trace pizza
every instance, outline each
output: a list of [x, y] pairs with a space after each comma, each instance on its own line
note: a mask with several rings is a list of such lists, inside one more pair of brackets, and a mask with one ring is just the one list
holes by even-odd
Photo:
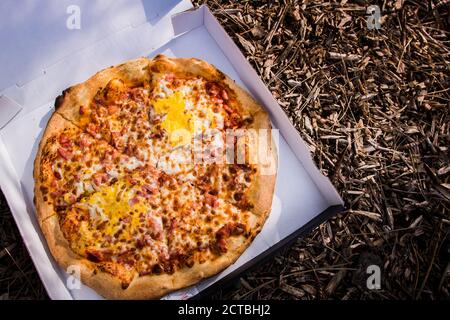
[[227, 76], [207, 62], [192, 58], [173, 58], [159, 55], [152, 59], [141, 58], [102, 70], [86, 81], [65, 90], [55, 101], [55, 109], [43, 134], [34, 164], [35, 195], [34, 200], [40, 225], [53, 257], [64, 269], [77, 267], [83, 282], [106, 298], [119, 299], [152, 299], [193, 284], [217, 273], [236, 261], [260, 231], [270, 212], [277, 169], [276, 149], [270, 134], [271, 126], [268, 114], [250, 95]]

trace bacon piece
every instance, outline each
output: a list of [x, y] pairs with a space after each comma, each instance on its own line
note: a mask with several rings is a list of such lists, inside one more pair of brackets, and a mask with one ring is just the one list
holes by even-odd
[[167, 247], [163, 247], [163, 248], [159, 254], [158, 257], [160, 262], [165, 262], [169, 260], [170, 258], [169, 251], [168, 253]]
[[105, 155], [100, 159], [101, 163], [105, 168], [106, 170], [110, 170], [113, 166], [112, 155], [107, 153], [105, 153]]
[[116, 150], [114, 149], [107, 149], [104, 154], [101, 160], [103, 164], [104, 163], [108, 163], [112, 162], [115, 157], [117, 157], [118, 154]]
[[135, 242], [136, 248], [141, 249], [145, 246], [145, 243], [142, 237], [141, 237], [137, 239], [136, 240], [136, 244]]
[[76, 202], [76, 196], [74, 194], [70, 193], [66, 193], [64, 196], [64, 201], [68, 204], [70, 205]]
[[107, 182], [108, 180], [108, 175], [105, 173], [97, 173], [93, 175], [93, 181], [95, 185], [99, 186], [103, 183]]
[[[129, 156], [137, 156], [138, 150], [137, 146], [129, 142], [128, 142], [125, 148], [124, 153]], [[116, 147], [119, 148], [122, 146], [116, 143]]]
[[229, 99], [227, 91], [224, 89], [223, 91], [222, 89], [221, 95], [222, 99], [226, 101]]
[[59, 138], [60, 145], [65, 148], [70, 148], [72, 144], [72, 143], [69, 137], [65, 134], [61, 134]]
[[89, 138], [86, 134], [82, 134], [80, 135], [80, 139], [79, 141], [80, 145], [83, 149], [90, 146], [92, 142], [91, 142]]
[[166, 182], [171, 181], [172, 177], [170, 175], [166, 174], [163, 171], [158, 178], [158, 182], [161, 184], [165, 184]]
[[139, 202], [139, 198], [137, 197], [133, 197], [133, 198], [129, 200], [131, 201], [129, 201], [131, 206], [132, 206], [138, 203]]
[[217, 208], [219, 206], [219, 202], [217, 197], [208, 193], [206, 193], [205, 196], [205, 203], [214, 208]]
[[207, 82], [205, 86], [207, 93], [213, 97], [215, 97], [221, 92], [220, 88], [216, 83], [212, 82]]
[[245, 226], [244, 224], [235, 222], [236, 223], [228, 223], [221, 227], [216, 233], [216, 247], [219, 251], [219, 252], [223, 253], [227, 252], [227, 240], [230, 236], [235, 235], [239, 235], [245, 232]]
[[133, 101], [137, 103], [138, 109], [144, 109], [148, 103], [148, 93], [145, 93], [144, 89], [138, 88], [134, 88], [136, 89], [132, 89], [129, 93], [130, 96]]
[[91, 123], [98, 126], [102, 123], [102, 118], [96, 113], [92, 113], [90, 117]]
[[148, 234], [145, 234], [143, 238], [143, 240], [146, 246], [147, 245], [151, 245], [153, 241], [152, 236]]
[[131, 217], [130, 216], [126, 216], [126, 217], [121, 218], [124, 223], [129, 223], [131, 221]]
[[233, 227], [231, 223], [227, 223], [219, 229], [216, 233], [216, 239], [223, 238], [228, 238], [231, 234], [232, 229]]
[[236, 192], [233, 197], [236, 201], [241, 201], [244, 197], [244, 193], [240, 192]]
[[56, 190], [50, 193], [50, 195], [54, 198], [61, 196], [63, 193], [63, 191], [61, 190]]
[[54, 171], [53, 173], [55, 177], [57, 180], [61, 180], [62, 178], [61, 174], [57, 171]]
[[231, 114], [235, 113], [233, 109], [228, 106], [227, 104], [223, 104], [223, 106], [222, 106], [225, 111], [229, 114], [231, 115]]
[[154, 187], [149, 184], [144, 184], [142, 187], [143, 192], [147, 194], [152, 194], [156, 193], [157, 189], [157, 188]]
[[136, 185], [138, 182], [138, 180], [130, 176], [127, 176], [128, 182], [132, 185]]
[[118, 278], [121, 282], [121, 286], [124, 290], [128, 287], [132, 280], [134, 276], [134, 272], [131, 268], [121, 264], [113, 262], [103, 262], [99, 264], [99, 269], [104, 272], [108, 273]]
[[170, 226], [168, 232], [170, 234], [172, 234], [178, 226], [178, 223], [176, 219], [174, 217], [172, 220], [171, 218]]
[[83, 105], [82, 104], [79, 108], [79, 113], [80, 115], [84, 115], [87, 114], [88, 110], [87, 107], [86, 107]]
[[97, 126], [93, 123], [89, 123], [87, 126], [86, 131], [91, 134], [91, 135], [96, 136], [96, 135], [98, 131], [98, 126]]
[[123, 94], [126, 90], [125, 85], [122, 80], [118, 79], [112, 79], [103, 90], [97, 93], [96, 99], [100, 102], [109, 102], [109, 103], [117, 101]]
[[93, 262], [101, 262], [109, 260], [112, 254], [112, 250], [110, 249], [101, 249], [95, 248], [89, 247], [91, 248], [87, 248], [85, 252], [86, 252], [87, 259]]
[[81, 221], [85, 221], [89, 219], [89, 213], [85, 210], [80, 209], [75, 207], [71, 207], [71, 209], [67, 211], [63, 220], [61, 224], [61, 229], [65, 238], [70, 241], [76, 239], [79, 235], [79, 226]]
[[[225, 110], [229, 115], [229, 119], [225, 120], [225, 127], [228, 128], [232, 128], [241, 124], [242, 124], [242, 122], [241, 118], [238, 113], [229, 110], [233, 110], [228, 107], [229, 106], [224, 105], [223, 106]], [[230, 113], [231, 112], [233, 113]]]
[[128, 125], [124, 125], [126, 124], [122, 125], [121, 133], [122, 135], [125, 134], [130, 131], [130, 126]]
[[111, 104], [113, 105], [109, 105], [108, 108], [108, 113], [111, 115], [115, 113], [119, 110], [119, 106], [115, 104]]
[[99, 106], [97, 109], [97, 112], [100, 117], [106, 117], [108, 114], [109, 113], [107, 108], [103, 106]]
[[226, 253], [227, 251], [227, 242], [225, 238], [220, 238], [216, 239], [216, 250], [217, 248], [220, 253]]
[[164, 132], [161, 130], [159, 130], [155, 132], [150, 135], [150, 138], [155, 139], [162, 139], [160, 138], [164, 137]]
[[[149, 230], [149, 236], [154, 239], [157, 240], [162, 240], [163, 236], [163, 226], [160, 220], [152, 216], [151, 216], [147, 219], [147, 223]], [[148, 239], [147, 242], [148, 244]]]
[[70, 160], [72, 157], [72, 153], [69, 151], [61, 147], [59, 149], [58, 147], [58, 152], [60, 156], [66, 160]]
[[175, 75], [172, 73], [168, 74], [167, 74], [164, 79], [169, 82], [171, 82], [175, 79]]
[[116, 131], [111, 131], [111, 142], [114, 147], [119, 147], [121, 144], [120, 138], [121, 138], [120, 132]]

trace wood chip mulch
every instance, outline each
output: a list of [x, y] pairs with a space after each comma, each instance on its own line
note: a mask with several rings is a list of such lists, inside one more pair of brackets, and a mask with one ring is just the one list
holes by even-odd
[[[212, 1], [205, 1], [264, 81], [310, 148], [315, 162], [322, 172], [331, 179], [345, 201], [348, 211], [321, 225], [308, 236], [241, 279], [239, 288], [224, 290], [217, 298], [257, 299], [449, 299], [450, 249], [450, 168], [449, 157], [450, 135], [450, 32], [449, 1]], [[367, 266], [377, 264], [381, 270], [381, 290], [367, 290]], [[381, 12], [381, 29], [368, 30], [366, 10], [369, 5], [378, 5]], [[198, 6], [204, 1], [194, 1]]]

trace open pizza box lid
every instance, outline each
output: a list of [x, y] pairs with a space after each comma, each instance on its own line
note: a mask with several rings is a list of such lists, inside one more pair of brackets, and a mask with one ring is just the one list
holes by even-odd
[[343, 209], [343, 202], [329, 180], [321, 174], [311, 159], [310, 151], [273, 97], [237, 47], [205, 5], [192, 11], [192, 4], [186, 0], [153, 1], [127, 0], [108, 2], [81, 0], [60, 1], [20, 2], [6, 0], [0, 3], [0, 18], [3, 26], [0, 32], [0, 40], [4, 48], [0, 53], [0, 185], [8, 202], [26, 246], [50, 297], [56, 299], [102, 299], [92, 289], [78, 283], [55, 263], [49, 251], [36, 219], [33, 201], [33, 164], [40, 138], [53, 111], [53, 101], [65, 88], [82, 81], [103, 68], [141, 56], [152, 57], [159, 53], [179, 57], [196, 57], [210, 62], [247, 89], [269, 112], [274, 128], [273, 135], [278, 147], [278, 172], [272, 211], [260, 234], [236, 262], [222, 272], [191, 287], [169, 294], [165, 299], [184, 299], [201, 295], [220, 286], [329, 217]]

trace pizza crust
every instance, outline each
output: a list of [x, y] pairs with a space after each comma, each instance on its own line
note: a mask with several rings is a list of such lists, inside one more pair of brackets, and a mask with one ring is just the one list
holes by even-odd
[[[48, 171], [42, 164], [43, 154], [46, 146], [51, 149], [56, 147], [56, 145], [52, 145], [49, 140], [64, 129], [75, 130], [79, 131], [79, 129], [60, 115], [54, 112], [47, 124], [47, 126], [44, 132], [39, 145], [38, 150], [34, 163], [34, 168], [33, 172], [35, 184], [34, 189], [34, 199], [39, 221], [45, 220], [49, 217], [56, 215], [56, 214], [52, 201], [44, 201], [44, 195], [41, 189], [43, 185], [44, 175], [49, 175], [53, 173]], [[56, 150], [51, 150], [55, 152], [56, 154]]]
[[[250, 187], [247, 191], [247, 196], [249, 200], [254, 206], [252, 212], [261, 218], [260, 224], [264, 223], [271, 209], [276, 179], [276, 175], [278, 164], [277, 150], [270, 131], [272, 128], [269, 116], [260, 104], [248, 93], [226, 75], [225, 82], [229, 87], [237, 93], [238, 99], [242, 104], [247, 112], [249, 112], [253, 119], [253, 121], [246, 129], [264, 129], [268, 130], [268, 142], [267, 159], [262, 160], [258, 158], [258, 168], [257, 173]], [[274, 173], [272, 174], [266, 172], [267, 167], [272, 168]]]
[[[41, 184], [41, 158], [46, 141], [55, 133], [68, 126], [75, 126], [65, 119], [76, 122], [80, 117], [79, 111], [80, 105], [88, 105], [99, 89], [104, 88], [112, 78], [118, 78], [130, 85], [137, 85], [151, 82], [152, 73], [169, 71], [183, 74], [187, 73], [203, 77], [211, 81], [221, 81], [237, 93], [237, 99], [242, 102], [244, 111], [252, 115], [253, 121], [249, 128], [260, 129], [271, 129], [269, 116], [262, 106], [232, 80], [207, 62], [192, 58], [169, 58], [159, 54], [152, 60], [142, 58], [130, 61], [101, 71], [85, 82], [69, 88], [54, 101], [56, 110], [49, 122], [40, 143], [34, 166], [35, 190], [35, 203], [41, 227], [46, 238], [50, 251], [58, 263], [66, 270], [70, 265], [79, 266], [81, 273], [81, 281], [91, 287], [104, 297], [114, 299], [149, 299], [158, 298], [172, 291], [192, 285], [203, 279], [216, 274], [235, 262], [249, 245], [260, 231], [271, 209], [276, 177], [276, 173], [269, 175], [262, 175], [259, 169], [248, 192], [249, 199], [255, 206], [252, 210], [251, 231], [247, 238], [242, 235], [229, 238], [229, 244], [227, 252], [214, 259], [201, 263], [196, 263], [190, 268], [185, 267], [172, 274], [165, 274], [140, 276], [136, 274], [129, 286], [124, 290], [118, 278], [98, 269], [94, 263], [74, 253], [62, 233], [57, 216], [52, 205], [45, 202], [40, 188]], [[270, 162], [276, 166], [277, 158], [276, 147], [272, 141], [270, 149]]]
[[[52, 254], [65, 271], [71, 266], [74, 270], [79, 269], [82, 282], [95, 290], [101, 295], [110, 299], [146, 299], [159, 297], [173, 290], [172, 282], [169, 275], [145, 276], [141, 279], [136, 276], [128, 288], [124, 290], [120, 280], [108, 273], [98, 270], [93, 262], [81, 257], [73, 252], [70, 247], [68, 242], [64, 237], [60, 228], [57, 216], [53, 216], [41, 222], [41, 227], [47, 241], [50, 250]], [[137, 278], [141, 281], [136, 282]], [[145, 277], [145, 283], [142, 282]]]

